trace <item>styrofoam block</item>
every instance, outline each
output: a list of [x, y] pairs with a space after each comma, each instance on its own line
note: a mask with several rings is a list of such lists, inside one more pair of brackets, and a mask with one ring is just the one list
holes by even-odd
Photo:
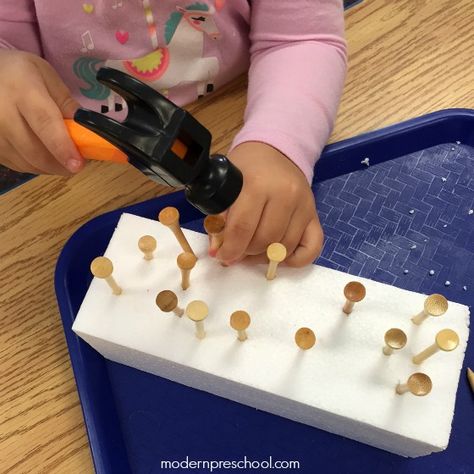
[[[415, 457], [446, 449], [449, 439], [459, 377], [468, 337], [469, 312], [466, 306], [450, 302], [448, 312], [440, 318], [431, 318], [420, 326], [413, 325], [409, 318], [421, 310], [426, 296], [357, 277], [366, 286], [367, 295], [348, 318], [341, 310], [344, 301], [343, 288], [353, 277], [337, 271], [314, 265], [304, 269], [278, 268], [278, 277], [270, 282], [265, 279], [266, 265], [249, 266], [241, 264], [226, 268], [207, 256], [208, 236], [185, 230], [187, 238], [200, 259], [191, 274], [191, 286], [186, 292], [180, 289], [180, 274], [175, 258], [181, 251], [173, 234], [158, 222], [123, 213], [105, 255], [114, 262], [114, 277], [124, 290], [121, 296], [114, 296], [104, 281], [93, 279], [72, 329], [106, 358], [285, 417], [335, 433], [405, 456]], [[196, 298], [208, 303], [211, 312], [205, 322], [207, 337], [203, 340], [196, 339], [194, 323], [185, 316], [179, 318], [172, 313], [162, 313], [155, 304], [156, 294], [165, 288], [177, 292], [181, 308]], [[411, 364], [411, 356], [433, 343], [436, 332], [447, 327], [454, 329], [460, 336], [460, 346], [451, 353], [438, 353], [419, 366]], [[425, 397], [395, 394], [395, 385], [417, 371], [426, 372], [432, 379], [433, 391]], [[393, 326], [403, 329], [408, 337], [407, 347], [389, 357], [382, 354], [384, 332]], [[229, 324], [230, 313], [239, 309], [246, 310], [252, 318], [247, 341], [239, 342]], [[302, 326], [313, 328], [318, 344], [304, 353], [294, 344], [294, 333]], [[137, 246], [138, 239], [145, 234], [154, 235], [158, 242], [156, 258], [146, 262]]]

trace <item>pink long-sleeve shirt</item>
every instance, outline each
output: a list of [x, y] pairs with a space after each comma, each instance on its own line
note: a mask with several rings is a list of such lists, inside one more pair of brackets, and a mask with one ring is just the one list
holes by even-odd
[[104, 65], [125, 71], [164, 93], [178, 105], [183, 105], [212, 91], [244, 71], [249, 70], [248, 98], [244, 125], [233, 141], [233, 147], [247, 141], [264, 142], [279, 150], [297, 164], [310, 181], [315, 163], [331, 132], [344, 81], [346, 66], [346, 49], [343, 33], [343, 17], [342, 0], [172, 0], [0, 0], [0, 47], [33, 52], [45, 58], [58, 72], [82, 106], [111, 115], [119, 114], [125, 103], [95, 80], [96, 71]]

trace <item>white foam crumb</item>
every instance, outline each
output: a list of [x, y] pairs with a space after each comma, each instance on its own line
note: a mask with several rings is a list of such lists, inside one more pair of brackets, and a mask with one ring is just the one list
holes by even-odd
[[363, 164], [367, 166], [367, 167], [370, 166], [370, 159], [367, 157], [365, 157], [361, 162], [361, 164]]
[[474, 214], [474, 210], [472, 209], [471, 208], [468, 212], [468, 215], [470, 215]]
[[448, 181], [447, 180], [447, 178], [445, 177], [441, 177], [441, 180], [444, 182]]
[[455, 151], [455, 147], [451, 147], [451, 151]]
[[433, 276], [435, 274], [434, 270], [430, 270], [429, 273], [430, 276]]
[[429, 240], [425, 239], [424, 238], [424, 242], [427, 242]]
[[410, 211], [409, 209], [409, 214], [414, 214], [415, 211], [412, 209]]
[[451, 285], [451, 283], [448, 279], [447, 281], [445, 281], [444, 285], [447, 287]]
[[409, 273], [409, 272], [406, 268], [403, 272], [405, 275]]
[[418, 245], [414, 244], [410, 247], [411, 250], [412, 248], [412, 250], [417, 248], [417, 246]]
[[443, 228], [445, 228], [449, 225], [445, 224], [444, 223]]
[[467, 286], [465, 285], [461, 288], [465, 291], [467, 291]]
[[459, 145], [462, 143], [460, 141], [456, 141], [456, 144]]

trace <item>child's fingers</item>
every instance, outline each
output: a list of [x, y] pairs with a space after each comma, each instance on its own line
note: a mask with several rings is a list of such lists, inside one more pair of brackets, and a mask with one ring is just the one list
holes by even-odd
[[19, 115], [13, 118], [10, 127], [10, 135], [9, 139], [17, 154], [33, 168], [38, 172], [44, 174], [55, 174], [67, 176], [70, 174], [65, 167], [58, 163], [34, 133], [23, 118]]
[[266, 252], [265, 252], [258, 255], [249, 255], [244, 258], [243, 261], [244, 262], [251, 265], [268, 263], [268, 257], [266, 256]]
[[35, 81], [35, 92], [27, 95], [24, 100], [19, 106], [19, 110], [33, 131], [55, 159], [60, 164], [72, 172], [76, 172], [83, 167], [84, 161], [75, 147], [67, 132], [62, 115], [57, 105], [49, 95], [47, 90], [43, 83]]
[[321, 227], [317, 218], [316, 217], [310, 221], [303, 234], [300, 243], [294, 252], [288, 256], [285, 262], [288, 266], [297, 267], [301, 267], [312, 263], [320, 253], [323, 245], [323, 232]]
[[[8, 153], [9, 158], [2, 157], [1, 164], [14, 171], [22, 173], [27, 173], [37, 174], [41, 173], [24, 160], [21, 156], [16, 153], [12, 147], [9, 147], [10, 149]], [[3, 146], [2, 149], [3, 152]]]
[[246, 255], [258, 255], [265, 252], [269, 244], [281, 241], [290, 222], [291, 214], [289, 207], [280, 202], [270, 201], [264, 207], [260, 221], [251, 241], [246, 251]]
[[9, 168], [15, 171], [22, 173], [26, 173], [38, 175], [42, 174], [46, 174], [41, 170], [32, 165], [21, 157], [21, 156], [16, 153], [12, 157], [12, 161], [4, 160], [2, 159], [4, 165]]
[[15, 149], [12, 144], [5, 140], [0, 147], [2, 157], [0, 163], [12, 170], [23, 173], [39, 174], [43, 173], [41, 171], [22, 157]]
[[38, 58], [36, 62], [49, 94], [60, 110], [63, 118], [73, 118], [75, 112], [80, 105], [73, 98], [70, 91], [54, 68], [47, 62]]
[[285, 247], [287, 251], [287, 258], [293, 254], [296, 249], [299, 245], [310, 219], [304, 209], [296, 209], [295, 213], [292, 215], [283, 238], [282, 237], [281, 242]]
[[226, 224], [224, 232], [224, 241], [222, 246], [216, 255], [217, 259], [225, 263], [232, 263], [243, 256], [254, 234], [259, 222], [265, 203], [265, 198], [263, 196], [242, 192], [237, 200], [228, 212], [226, 220]]

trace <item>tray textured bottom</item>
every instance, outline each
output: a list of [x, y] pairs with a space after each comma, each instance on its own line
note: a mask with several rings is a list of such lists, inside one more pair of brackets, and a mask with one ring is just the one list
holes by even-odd
[[441, 287], [446, 297], [465, 302], [468, 290], [473, 291], [474, 234], [474, 147], [457, 144], [445, 144], [372, 166], [361, 165], [362, 169], [318, 184], [314, 187], [318, 210], [326, 238], [324, 248], [318, 263], [324, 266], [415, 291], [426, 293], [439, 292]]

